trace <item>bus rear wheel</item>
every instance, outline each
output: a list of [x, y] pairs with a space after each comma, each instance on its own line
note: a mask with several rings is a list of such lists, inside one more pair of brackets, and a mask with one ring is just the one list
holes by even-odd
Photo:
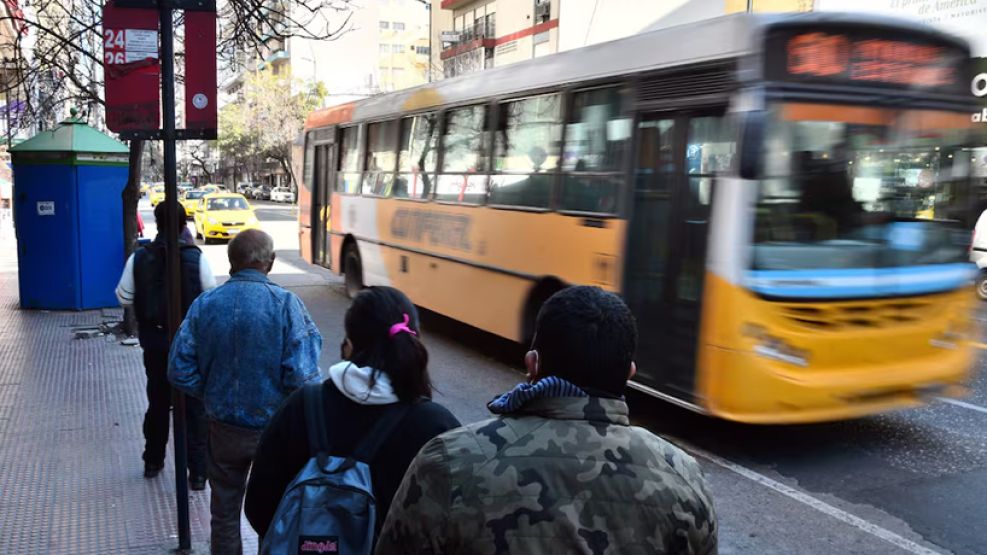
[[343, 256], [344, 261], [345, 275], [345, 288], [347, 296], [352, 299], [364, 289], [363, 275], [361, 258], [358, 250], [355, 245], [348, 245]]

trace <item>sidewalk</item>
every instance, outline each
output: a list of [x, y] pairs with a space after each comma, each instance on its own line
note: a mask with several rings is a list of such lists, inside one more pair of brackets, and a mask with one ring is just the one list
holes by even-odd
[[[121, 346], [113, 336], [73, 339], [76, 330], [122, 319], [120, 309], [79, 312], [22, 311], [18, 307], [16, 251], [12, 233], [0, 229], [0, 554], [160, 554], [178, 547], [171, 442], [166, 470], [153, 480], [143, 479], [141, 422], [146, 405], [144, 374], [140, 348]], [[190, 494], [192, 542], [195, 553], [207, 553], [209, 522], [209, 490]], [[243, 528], [245, 553], [256, 553], [256, 536], [244, 519]]]

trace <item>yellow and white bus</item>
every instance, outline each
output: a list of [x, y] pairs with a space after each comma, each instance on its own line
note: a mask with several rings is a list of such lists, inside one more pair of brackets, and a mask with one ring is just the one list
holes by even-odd
[[310, 115], [305, 128], [300, 199], [300, 247], [306, 259], [344, 274], [350, 293], [368, 284], [398, 286], [421, 306], [506, 338], [527, 342], [541, 302], [567, 284], [592, 284], [621, 294], [637, 317], [640, 335], [636, 389], [699, 412], [750, 423], [794, 423], [850, 418], [963, 393], [974, 358], [968, 340], [972, 269], [966, 260], [971, 222], [969, 52], [965, 42], [921, 25], [891, 19], [818, 13], [787, 16], [738, 15], [669, 28], [321, 110]]

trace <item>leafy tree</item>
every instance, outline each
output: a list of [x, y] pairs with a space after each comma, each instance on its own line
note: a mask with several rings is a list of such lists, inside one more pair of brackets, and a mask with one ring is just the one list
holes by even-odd
[[291, 144], [301, 130], [307, 114], [322, 104], [327, 95], [326, 87], [320, 82], [307, 85], [291, 80], [268, 71], [258, 71], [246, 75], [241, 98], [237, 101], [226, 105], [220, 112], [219, 146], [223, 155], [234, 162], [235, 167], [241, 167], [249, 160], [273, 160], [279, 164], [293, 184], [297, 182], [291, 162]]

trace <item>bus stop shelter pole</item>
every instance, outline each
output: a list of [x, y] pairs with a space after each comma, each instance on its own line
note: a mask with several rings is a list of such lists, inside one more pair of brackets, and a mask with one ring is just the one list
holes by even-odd
[[[163, 148], [165, 191], [165, 202], [168, 213], [166, 234], [167, 268], [167, 306], [169, 343], [173, 341], [182, 320], [179, 236], [180, 225], [185, 223], [174, 216], [179, 213], [177, 182], [174, 49], [173, 12], [169, 2], [160, 2], [161, 77], [163, 124]], [[187, 457], [187, 429], [184, 394], [173, 389], [174, 447], [179, 550], [191, 550], [188, 494]]]

